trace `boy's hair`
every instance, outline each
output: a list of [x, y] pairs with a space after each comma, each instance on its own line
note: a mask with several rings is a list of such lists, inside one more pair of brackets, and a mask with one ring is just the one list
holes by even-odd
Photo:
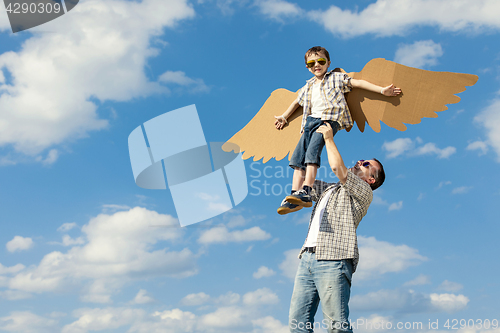
[[313, 54], [318, 54], [322, 51], [325, 55], [328, 61], [330, 61], [330, 59], [328, 51], [324, 48], [320, 46], [316, 46], [311, 48], [305, 53], [305, 62], [307, 62], [307, 57]]
[[375, 182], [372, 184], [370, 184], [371, 189], [374, 190], [375, 190], [383, 184], [385, 180], [385, 172], [383, 166], [381, 162], [375, 158], [373, 158], [379, 165], [380, 166], [379, 170], [375, 176]]

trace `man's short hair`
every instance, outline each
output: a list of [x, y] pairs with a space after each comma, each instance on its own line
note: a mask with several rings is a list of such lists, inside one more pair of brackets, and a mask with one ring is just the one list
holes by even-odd
[[320, 52], [323, 52], [326, 57], [328, 61], [330, 61], [330, 57], [328, 51], [324, 48], [320, 46], [316, 46], [311, 48], [305, 53], [305, 62], [307, 62], [307, 57], [313, 54], [319, 55]]
[[383, 184], [385, 180], [385, 172], [383, 166], [381, 162], [375, 158], [373, 158], [379, 165], [380, 167], [377, 173], [374, 175], [375, 181], [373, 184], [370, 184], [371, 189], [374, 190], [375, 190]]

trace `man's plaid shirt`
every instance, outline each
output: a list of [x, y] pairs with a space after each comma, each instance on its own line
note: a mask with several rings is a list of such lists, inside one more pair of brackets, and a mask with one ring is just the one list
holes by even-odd
[[[318, 204], [325, 194], [327, 190], [333, 188], [333, 192], [330, 196], [321, 221], [317, 240], [316, 255], [316, 260], [330, 260], [353, 259], [353, 270], [355, 272], [359, 258], [356, 230], [361, 220], [366, 214], [373, 197], [373, 193], [368, 183], [364, 181], [349, 170], [345, 184], [337, 183], [332, 184], [316, 180], [311, 191], [311, 197], [316, 203], [310, 218], [309, 229]], [[304, 245], [299, 254], [299, 259], [305, 250]]]
[[[340, 125], [340, 129], [348, 129], [353, 126], [353, 122], [344, 94], [351, 90], [351, 79], [346, 73], [334, 72], [333, 70], [325, 74], [325, 76], [321, 83], [320, 89], [326, 108], [323, 112], [321, 119], [337, 121]], [[307, 118], [311, 113], [311, 106], [312, 86], [317, 77], [314, 77], [308, 80], [305, 86], [300, 89], [298, 96], [297, 101], [303, 108], [303, 115], [301, 127], [301, 132], [302, 134]]]

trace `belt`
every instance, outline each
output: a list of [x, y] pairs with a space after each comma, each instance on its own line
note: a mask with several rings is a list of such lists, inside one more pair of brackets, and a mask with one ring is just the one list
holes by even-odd
[[304, 250], [305, 248], [305, 252], [314, 253], [315, 253], [316, 249], [316, 247], [305, 247]]

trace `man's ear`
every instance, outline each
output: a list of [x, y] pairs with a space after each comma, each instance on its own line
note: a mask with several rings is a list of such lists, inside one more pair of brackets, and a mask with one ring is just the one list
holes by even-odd
[[374, 179], [376, 178], [370, 177], [367, 181], [369, 185], [374, 184], [376, 180]]

